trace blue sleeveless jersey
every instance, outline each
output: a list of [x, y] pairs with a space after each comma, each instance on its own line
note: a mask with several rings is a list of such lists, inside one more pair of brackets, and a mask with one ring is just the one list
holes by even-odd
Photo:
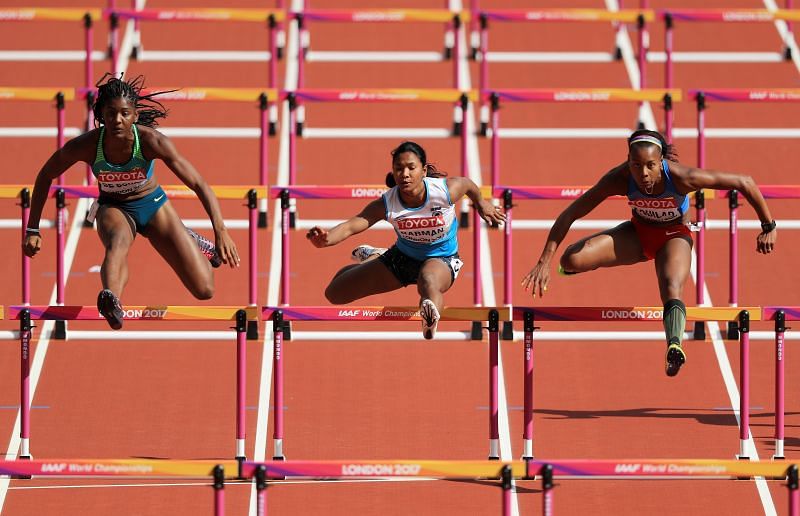
[[658, 195], [649, 195], [641, 192], [638, 188], [632, 174], [629, 177], [627, 196], [629, 205], [633, 213], [643, 220], [658, 223], [676, 222], [682, 220], [684, 214], [689, 208], [689, 196], [678, 193], [671, 178], [667, 161], [662, 159], [662, 171], [665, 183], [665, 191]]
[[154, 160], [147, 160], [142, 156], [137, 126], [133, 124], [134, 142], [132, 157], [127, 163], [120, 165], [110, 163], [106, 160], [103, 149], [103, 141], [106, 127], [102, 127], [98, 141], [95, 160], [92, 166], [92, 171], [97, 180], [100, 193], [126, 194], [138, 191], [153, 175]]

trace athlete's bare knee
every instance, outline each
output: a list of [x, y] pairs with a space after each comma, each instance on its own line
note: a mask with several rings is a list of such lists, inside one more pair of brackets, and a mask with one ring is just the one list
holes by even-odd
[[565, 251], [560, 260], [561, 267], [566, 271], [573, 272], [582, 272], [585, 264], [580, 254], [575, 250], [573, 246], [569, 246]]
[[215, 288], [213, 282], [209, 282], [204, 284], [194, 286], [191, 290], [192, 295], [199, 300], [208, 300], [212, 298], [215, 292]]

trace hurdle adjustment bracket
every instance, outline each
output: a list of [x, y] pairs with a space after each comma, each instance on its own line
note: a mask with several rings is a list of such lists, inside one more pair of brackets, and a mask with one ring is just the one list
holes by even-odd
[[60, 340], [66, 340], [66, 321], [60, 320], [56, 320], [55, 322], [53, 334], [53, 339]]
[[510, 341], [514, 339], [513, 330], [513, 321], [503, 321], [502, 331], [500, 336], [501, 340], [505, 340]]
[[473, 321], [472, 323], [470, 335], [471, 340], [482, 340], [482, 332], [483, 328], [480, 321]]
[[706, 336], [705, 325], [703, 321], [695, 321], [694, 325], [693, 336], [693, 340], [705, 340]]
[[726, 337], [730, 340], [739, 340], [739, 327], [737, 321], [727, 321], [727, 332]]

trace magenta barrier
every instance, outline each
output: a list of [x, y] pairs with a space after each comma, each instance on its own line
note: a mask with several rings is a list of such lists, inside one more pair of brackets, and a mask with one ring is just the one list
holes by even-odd
[[[300, 12], [291, 13], [298, 25], [298, 88], [303, 88], [305, 84], [305, 64], [310, 45], [310, 38], [306, 22], [371, 23], [391, 23], [406, 22], [429, 23], [442, 23], [445, 27], [445, 58], [451, 58], [453, 62], [453, 88], [459, 88], [459, 77], [461, 70], [460, 47], [456, 43], [460, 38], [463, 28], [463, 18], [469, 16], [465, 13], [457, 12], [446, 9], [390, 9], [377, 8], [373, 9], [305, 9]], [[453, 32], [452, 47], [449, 43], [447, 34]]]
[[[255, 308], [241, 309], [234, 307], [206, 307], [154, 306], [137, 307], [127, 306], [125, 310], [125, 320], [164, 320], [213, 321], [234, 319], [237, 345], [236, 362], [236, 438], [235, 443], [236, 459], [245, 461], [245, 457], [246, 349], [246, 334], [248, 321], [256, 321]], [[20, 435], [21, 439], [20, 458], [30, 458], [30, 346], [32, 335], [32, 320], [53, 320], [57, 322], [64, 322], [68, 320], [79, 320], [102, 321], [103, 318], [95, 307], [54, 305], [50, 306], [8, 306], [7, 319], [18, 319], [21, 351], [20, 356]]]
[[0, 8], [0, 19], [4, 22], [25, 22], [41, 20], [71, 22], [82, 21], [84, 29], [84, 46], [85, 52], [84, 67], [85, 87], [91, 87], [94, 82], [94, 77], [92, 57], [93, 41], [93, 20], [102, 18], [102, 10], [93, 8], [85, 9], [81, 8], [39, 7], [24, 8], [16, 7]]
[[[295, 321], [421, 321], [418, 307], [400, 306], [393, 307], [387, 306], [349, 306], [345, 308], [334, 306], [282, 306], [278, 307], [264, 306], [261, 313], [263, 321], [271, 320], [273, 324], [273, 386], [274, 448], [273, 459], [284, 460], [283, 446], [284, 442], [284, 370], [283, 341], [291, 336], [290, 322]], [[499, 323], [500, 313], [506, 320], [510, 312], [506, 309], [496, 309], [489, 307], [460, 308], [448, 307], [443, 310], [441, 320], [446, 321], [488, 321], [489, 343], [489, 449], [489, 460], [500, 460], [499, 435], [499, 389], [498, 378], [499, 356]]]
[[191, 8], [155, 9], [151, 8], [141, 9], [120, 9], [111, 4], [108, 9], [104, 10], [104, 16], [110, 20], [112, 36], [111, 40], [112, 70], [115, 75], [119, 73], [119, 53], [117, 37], [119, 19], [133, 20], [137, 24], [143, 21], [176, 22], [207, 22], [216, 24], [226, 22], [247, 22], [264, 23], [268, 30], [268, 41], [270, 57], [269, 62], [268, 86], [271, 90], [276, 87], [278, 52], [276, 28], [278, 21], [283, 21], [286, 13], [280, 9], [220, 8]]
[[[248, 217], [248, 304], [253, 307], [257, 305], [258, 266], [257, 249], [257, 229], [258, 225], [257, 204], [258, 198], [266, 199], [266, 191], [260, 186], [213, 186], [212, 188], [219, 199], [247, 199]], [[51, 194], [56, 200], [56, 229], [57, 233], [56, 262], [56, 304], [63, 305], [65, 301], [65, 289], [66, 277], [64, 271], [66, 198], [97, 198], [98, 190], [96, 185], [88, 186], [69, 185], [65, 186], [51, 186]], [[170, 200], [189, 199], [196, 199], [196, 195], [188, 187], [182, 186], [161, 185]], [[29, 304], [30, 280], [23, 275], [23, 302]], [[64, 321], [57, 321], [56, 338], [65, 338], [66, 326]], [[253, 340], [258, 338], [257, 324], [248, 323], [248, 339]], [[29, 258], [23, 255], [23, 273], [26, 269], [26, 258], [28, 261], [27, 270], [29, 270]], [[24, 218], [23, 233], [27, 223]], [[24, 292], [29, 292], [26, 300]]]
[[[793, 40], [791, 24], [788, 20], [795, 19], [799, 15], [788, 10], [792, 8], [792, 0], [786, 0], [786, 11], [773, 11], [766, 9], [737, 9], [733, 8], [723, 9], [659, 9], [656, 14], [664, 23], [665, 27], [664, 42], [666, 58], [665, 63], [665, 88], [671, 88], [674, 81], [673, 64], [674, 38], [673, 31], [676, 22], [709, 22], [732, 23], [771, 22], [783, 19], [787, 20], [788, 33], [788, 39]], [[786, 60], [791, 59], [790, 47], [786, 45], [783, 50]]]
[[[281, 279], [280, 304], [286, 306], [290, 304], [290, 275], [291, 264], [290, 257], [291, 253], [290, 232], [293, 225], [291, 215], [292, 199], [378, 199], [387, 189], [385, 185], [347, 185], [331, 186], [309, 185], [270, 186], [271, 197], [280, 199], [281, 207]], [[480, 243], [478, 229], [481, 219], [473, 209], [473, 236], [475, 268], [475, 279], [473, 283], [473, 298], [476, 306], [482, 305], [480, 278]]]
[[[774, 88], [770, 89], [735, 89], [689, 90], [688, 94], [695, 99], [697, 111], [697, 138], [698, 168], [705, 168], [707, 159], [706, 150], [706, 109], [708, 101], [729, 102], [764, 102], [769, 103], [800, 102], [800, 89]], [[729, 206], [729, 306], [738, 306], [738, 278], [739, 272], [738, 249], [738, 192], [730, 190], [727, 194]], [[704, 274], [704, 248], [705, 216], [702, 198], [696, 197], [698, 210], [697, 219], [700, 229], [697, 240], [697, 279], [696, 283], [698, 304], [703, 304], [705, 283]], [[764, 198], [785, 199], [800, 199], [800, 185], [765, 185], [759, 187]], [[735, 323], [730, 322], [727, 329], [727, 338], [732, 339], [737, 338]]]
[[[525, 389], [523, 412], [523, 458], [533, 457], [533, 367], [534, 356], [533, 335], [537, 327], [533, 325], [538, 321], [599, 321], [614, 322], [625, 321], [638, 322], [662, 320], [664, 310], [660, 307], [513, 307], [512, 312], [512, 321], [524, 321], [524, 352], [523, 384]], [[749, 353], [749, 324], [751, 312], [755, 320], [761, 320], [762, 309], [758, 307], [725, 308], [703, 307], [687, 307], [687, 320], [704, 321], [726, 321], [737, 320], [740, 327], [740, 397], [739, 458], [747, 458], [746, 442], [749, 437], [749, 372], [750, 368]]]

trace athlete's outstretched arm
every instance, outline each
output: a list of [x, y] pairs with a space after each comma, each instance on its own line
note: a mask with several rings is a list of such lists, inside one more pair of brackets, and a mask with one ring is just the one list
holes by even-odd
[[497, 224], [505, 221], [506, 217], [502, 209], [493, 205], [490, 201], [483, 198], [479, 187], [473, 181], [468, 178], [463, 177], [447, 178], [447, 185], [451, 200], [454, 204], [465, 195], [469, 198], [481, 218], [491, 224]]
[[[188, 187], [196, 193], [211, 221], [215, 234], [217, 251], [224, 262], [232, 267], [238, 267], [240, 263], [237, 247], [227, 231], [216, 196], [202, 176], [190, 162], [180, 154], [172, 143], [166, 136], [155, 130], [150, 130], [144, 137], [152, 157], [161, 159], [176, 176]], [[140, 130], [140, 134], [144, 134], [144, 131]]]
[[[43, 166], [37, 175], [31, 200], [31, 205], [28, 223], [28, 228], [38, 230], [42, 213], [52, 182], [78, 161], [86, 161], [92, 157], [90, 133], [86, 133], [67, 142], [62, 148], [55, 151]], [[23, 249], [26, 256], [33, 257], [38, 253], [41, 247], [41, 236], [36, 233], [27, 233], [23, 241]], [[90, 150], [87, 158], [87, 148]]]
[[565, 237], [569, 229], [574, 222], [588, 214], [604, 200], [612, 195], [621, 195], [625, 193], [626, 183], [622, 171], [626, 165], [622, 164], [604, 175], [597, 183], [569, 205], [557, 218], [552, 226], [538, 262], [534, 266], [530, 272], [524, 277], [521, 283], [524, 289], [532, 292], [535, 298], [537, 292], [541, 297], [546, 290], [550, 277], [550, 262], [555, 254], [558, 247]]
[[[770, 225], [773, 220], [768, 206], [756, 183], [750, 176], [739, 174], [681, 166], [671, 163], [669, 168], [674, 169], [673, 176], [678, 187], [685, 192], [695, 191], [705, 188], [723, 190], [735, 190], [740, 191], [754, 209], [763, 225]], [[757, 238], [757, 252], [765, 254], [772, 252], [777, 238], [777, 231], [773, 229], [767, 232], [762, 231]]]
[[385, 207], [382, 199], [376, 199], [368, 204], [359, 214], [337, 225], [329, 230], [315, 226], [308, 231], [306, 236], [314, 246], [320, 248], [332, 246], [337, 244], [353, 235], [363, 232], [377, 222], [385, 218]]

